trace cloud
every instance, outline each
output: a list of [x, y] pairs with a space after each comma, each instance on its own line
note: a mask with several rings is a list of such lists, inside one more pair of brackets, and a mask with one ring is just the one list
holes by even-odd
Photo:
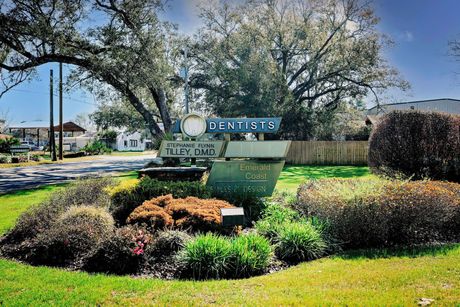
[[401, 41], [410, 42], [414, 41], [414, 37], [413, 33], [407, 30], [404, 30], [406, 31], [400, 33], [398, 36]]

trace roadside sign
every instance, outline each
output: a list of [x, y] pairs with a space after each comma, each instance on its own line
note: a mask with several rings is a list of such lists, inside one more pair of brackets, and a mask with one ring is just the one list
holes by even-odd
[[223, 141], [210, 141], [206, 142], [194, 141], [163, 141], [160, 146], [159, 155], [160, 157], [193, 158], [215, 158], [220, 157], [221, 153], [224, 143]]
[[291, 141], [230, 141], [227, 146], [224, 157], [227, 158], [285, 158], [289, 149]]
[[218, 195], [234, 194], [238, 194], [242, 196], [256, 196], [260, 197], [267, 196], [271, 196], [281, 171], [284, 165], [285, 161], [269, 161], [247, 160], [238, 161], [233, 159], [232, 161], [215, 161], [213, 165], [207, 182], [207, 186], [213, 189], [213, 192]]
[[[275, 117], [271, 118], [210, 118], [206, 119], [206, 133], [276, 133], [279, 129], [281, 121], [281, 117]], [[171, 131], [174, 133], [183, 133], [180, 120], [177, 120]]]

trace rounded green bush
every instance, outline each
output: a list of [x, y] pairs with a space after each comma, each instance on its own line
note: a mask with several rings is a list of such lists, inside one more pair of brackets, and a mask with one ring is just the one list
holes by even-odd
[[229, 266], [231, 257], [232, 245], [230, 241], [224, 237], [210, 233], [204, 235], [200, 235], [187, 243], [180, 257], [184, 265], [185, 272], [189, 274], [196, 279], [204, 279], [215, 278], [217, 279], [225, 277], [227, 271]]
[[260, 235], [253, 233], [236, 237], [232, 242], [231, 261], [232, 266], [231, 275], [238, 278], [251, 276], [262, 273], [268, 266], [272, 255], [272, 248], [268, 240]]
[[153, 249], [155, 254], [164, 255], [169, 255], [173, 254], [177, 252], [185, 247], [187, 242], [191, 240], [191, 236], [187, 233], [183, 231], [173, 230], [167, 230], [158, 232], [156, 237], [153, 243]]
[[38, 235], [34, 243], [34, 247], [30, 256], [30, 261], [42, 264], [55, 265], [67, 265], [71, 263], [79, 257], [90, 252], [94, 249], [106, 238], [112, 235], [114, 228], [114, 221], [110, 214], [103, 208], [97, 208], [89, 206], [81, 206], [79, 207], [71, 207], [68, 211], [64, 212], [50, 228]]
[[295, 222], [297, 223], [286, 223], [278, 230], [280, 231], [277, 238], [276, 253], [279, 258], [283, 260], [297, 262], [315, 259], [321, 257], [325, 252], [327, 245], [322, 238], [321, 233], [317, 230], [309, 223]]

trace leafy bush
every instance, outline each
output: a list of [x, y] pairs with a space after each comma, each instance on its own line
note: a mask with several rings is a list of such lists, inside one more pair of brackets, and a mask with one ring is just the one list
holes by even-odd
[[184, 266], [186, 274], [188, 274], [195, 279], [209, 279], [213, 278], [217, 279], [225, 277], [229, 269], [232, 251], [232, 243], [226, 238], [210, 233], [204, 235], [200, 235], [191, 241], [188, 242], [181, 254], [180, 259]]
[[12, 137], [8, 137], [4, 138], [0, 138], [0, 153], [10, 153], [10, 147], [14, 145], [20, 145], [20, 143], [19, 139]]
[[10, 155], [6, 155], [0, 154], [0, 163], [11, 163], [11, 157]]
[[105, 188], [112, 185], [114, 181], [110, 178], [78, 180], [65, 188], [57, 191], [51, 195], [50, 199], [25, 211], [18, 219], [14, 227], [9, 231], [5, 237], [6, 242], [13, 243], [17, 243], [29, 239], [34, 238], [37, 234], [42, 232], [49, 228], [52, 223], [56, 220], [59, 215], [72, 206], [89, 205], [104, 207], [109, 207], [110, 199], [107, 194], [102, 192]]
[[92, 253], [83, 258], [83, 269], [90, 272], [99, 272], [117, 274], [133, 274], [139, 271], [145, 260], [145, 254], [139, 252], [139, 243], [144, 244], [141, 249], [145, 250], [151, 241], [150, 237], [143, 229], [131, 226], [126, 226], [116, 230], [112, 235], [105, 238]]
[[394, 111], [385, 115], [374, 129], [371, 135], [369, 145], [369, 165], [374, 172], [383, 174], [393, 177], [402, 176], [416, 180], [428, 178], [435, 179], [443, 179], [460, 182], [460, 116], [456, 116], [442, 113], [411, 111]]
[[284, 224], [282, 228], [279, 229], [279, 233], [276, 239], [277, 243], [275, 251], [278, 257], [283, 260], [296, 262], [316, 259], [320, 257], [325, 253], [327, 246], [322, 237], [320, 232], [309, 223], [302, 223], [299, 222], [295, 223], [290, 223]]
[[51, 227], [36, 237], [29, 261], [40, 264], [55, 265], [57, 266], [70, 264], [79, 257], [89, 252], [112, 233], [114, 228], [114, 222], [112, 217], [105, 209], [88, 206], [81, 206], [79, 207], [72, 207], [61, 215], [51, 226]]
[[153, 245], [153, 249], [156, 254], [163, 255], [171, 255], [183, 249], [187, 243], [193, 238], [189, 234], [183, 231], [171, 230], [167, 230], [158, 232], [155, 238]]
[[82, 149], [86, 154], [91, 155], [97, 155], [106, 153], [110, 153], [113, 151], [105, 145], [105, 144], [100, 141], [93, 141], [95, 142], [90, 142], [83, 147]]
[[145, 201], [160, 196], [170, 194], [175, 198], [185, 198], [189, 196], [195, 196], [204, 199], [211, 197], [211, 193], [202, 183], [196, 182], [170, 182], [160, 181], [146, 177], [145, 177], [140, 180], [138, 185], [132, 189], [121, 191], [113, 194], [110, 209], [117, 223], [124, 224], [127, 218], [131, 212]]
[[324, 179], [317, 181], [311, 181], [300, 186], [298, 193], [298, 210], [306, 216], [313, 216], [328, 221], [333, 236], [342, 242], [345, 247], [354, 248], [376, 247], [398, 245], [408, 245], [444, 241], [460, 241], [460, 184], [446, 182], [426, 181], [416, 181], [408, 182], [392, 180], [375, 179], [371, 180], [349, 179]]
[[215, 199], [201, 199], [194, 197], [180, 198], [174, 199], [170, 193], [169, 195], [157, 197], [145, 202], [131, 213], [127, 219], [127, 223], [134, 224], [144, 223], [155, 229], [161, 229], [167, 227], [172, 227], [185, 229], [188, 228], [195, 231], [206, 231], [219, 229], [221, 222], [220, 208], [231, 208], [235, 207], [224, 201]]
[[295, 211], [291, 209], [281, 205], [273, 203], [269, 203], [266, 208], [262, 215], [261, 219], [255, 223], [255, 227], [258, 233], [268, 238], [273, 241], [276, 241], [278, 235], [281, 229], [287, 224], [300, 221], [300, 215]]
[[231, 257], [231, 269], [229, 272], [230, 275], [237, 278], [253, 276], [264, 272], [268, 267], [272, 254], [272, 247], [267, 239], [257, 234], [251, 233], [253, 234], [241, 235], [232, 240]]

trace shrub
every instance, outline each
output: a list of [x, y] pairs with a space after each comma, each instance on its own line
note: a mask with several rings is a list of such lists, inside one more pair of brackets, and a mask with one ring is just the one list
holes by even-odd
[[8, 232], [5, 238], [6, 242], [11, 243], [16, 243], [33, 238], [38, 234], [49, 228], [52, 223], [56, 220], [59, 215], [72, 206], [89, 205], [108, 207], [110, 200], [107, 194], [102, 192], [107, 187], [113, 184], [113, 180], [109, 178], [100, 178], [96, 179], [78, 180], [72, 184], [65, 188], [55, 192], [51, 195], [50, 199], [25, 211], [18, 219], [15, 226]]
[[168, 195], [166, 196], [161, 196], [153, 199], [149, 201], [145, 201], [142, 205], [136, 208], [129, 216], [127, 220], [127, 224], [137, 224], [144, 223], [153, 228], [157, 229], [161, 229], [166, 227], [170, 227], [174, 225], [174, 220], [169, 214], [165, 212], [164, 205], [164, 201], [172, 201], [172, 195]]
[[376, 247], [398, 245], [409, 245], [443, 241], [460, 241], [460, 235], [460, 184], [446, 182], [424, 181], [403, 182], [405, 181], [376, 179], [371, 180], [349, 179], [324, 179], [317, 181], [312, 181], [302, 185], [299, 189], [297, 209], [305, 215], [317, 217], [328, 222], [333, 236], [342, 242], [345, 247], [354, 248]]
[[113, 151], [105, 145], [105, 144], [100, 141], [93, 141], [95, 142], [91, 142], [85, 145], [82, 149], [86, 154], [91, 155], [97, 155], [105, 153], [110, 153]]
[[268, 267], [272, 254], [272, 249], [268, 240], [260, 235], [252, 233], [253, 234], [241, 235], [232, 240], [231, 257], [231, 269], [229, 272], [232, 276], [237, 278], [253, 276], [264, 272]]
[[135, 188], [128, 190], [124, 190], [113, 194], [110, 209], [117, 223], [124, 224], [128, 216], [135, 208], [139, 206], [145, 201], [160, 196], [170, 194], [175, 198], [185, 198], [189, 196], [195, 196], [204, 199], [211, 197], [211, 193], [206, 187], [206, 186], [198, 182], [170, 182], [160, 181], [146, 177], [143, 177]]
[[105, 239], [110, 236], [113, 231], [114, 222], [112, 217], [105, 209], [86, 206], [72, 207], [67, 211], [63, 213], [53, 225], [42, 233], [38, 235], [33, 245], [32, 254], [28, 259], [34, 263], [60, 266], [70, 264], [78, 258], [90, 252], [100, 243]]
[[200, 235], [187, 243], [180, 257], [186, 272], [196, 279], [206, 279], [215, 278], [217, 279], [225, 277], [230, 264], [232, 246], [230, 241], [224, 237], [219, 236], [211, 233], [204, 235]]
[[11, 157], [10, 155], [6, 155], [0, 154], [0, 163], [11, 163]]
[[371, 135], [369, 145], [369, 165], [374, 172], [383, 174], [393, 177], [402, 176], [416, 180], [428, 178], [435, 179], [443, 179], [460, 182], [460, 116], [431, 112], [407, 111], [394, 111], [385, 115], [374, 129]]
[[177, 199], [173, 201], [165, 207], [165, 211], [173, 217], [175, 227], [182, 228], [189, 228], [196, 231], [200, 230], [201, 231], [215, 230], [221, 227], [221, 216], [220, 209], [225, 208], [234, 208], [234, 206], [225, 201], [216, 199], [201, 199], [194, 197], [188, 197], [184, 199]]
[[155, 229], [159, 229], [167, 227], [172, 227], [185, 229], [186, 228], [196, 231], [202, 231], [215, 230], [220, 227], [221, 221], [220, 208], [232, 208], [234, 207], [225, 201], [214, 199], [201, 199], [194, 197], [188, 197], [184, 199], [179, 198], [175, 200], [170, 193], [169, 195], [157, 197], [145, 202], [131, 213], [127, 219], [127, 223], [134, 224], [144, 223]]
[[316, 259], [322, 256], [326, 252], [327, 245], [322, 238], [321, 233], [317, 230], [309, 223], [302, 223], [299, 222], [295, 223], [285, 223], [282, 228], [279, 229], [279, 233], [277, 237], [277, 244], [275, 250], [278, 257], [283, 260], [297, 262]]
[[275, 241], [280, 231], [280, 229], [284, 227], [284, 225], [299, 221], [300, 221], [300, 217], [298, 213], [291, 209], [281, 205], [273, 203], [269, 203], [262, 214], [261, 219], [255, 223], [255, 227], [258, 233], [268, 238], [273, 241]]
[[12, 137], [8, 137], [4, 138], [0, 138], [0, 153], [10, 153], [10, 147], [14, 145], [20, 145], [20, 143], [19, 139]]
[[188, 241], [192, 239], [190, 235], [183, 231], [171, 230], [162, 231], [158, 232], [155, 238], [153, 245], [153, 249], [156, 255], [164, 255], [168, 256], [173, 254], [184, 248]]
[[143, 244], [142, 249], [145, 250], [152, 239], [143, 229], [131, 226], [126, 226], [118, 229], [102, 241], [95, 250], [84, 258], [83, 263], [83, 269], [90, 272], [99, 272], [117, 274], [133, 274], [139, 271], [145, 260], [145, 253], [139, 253], [139, 241]]

